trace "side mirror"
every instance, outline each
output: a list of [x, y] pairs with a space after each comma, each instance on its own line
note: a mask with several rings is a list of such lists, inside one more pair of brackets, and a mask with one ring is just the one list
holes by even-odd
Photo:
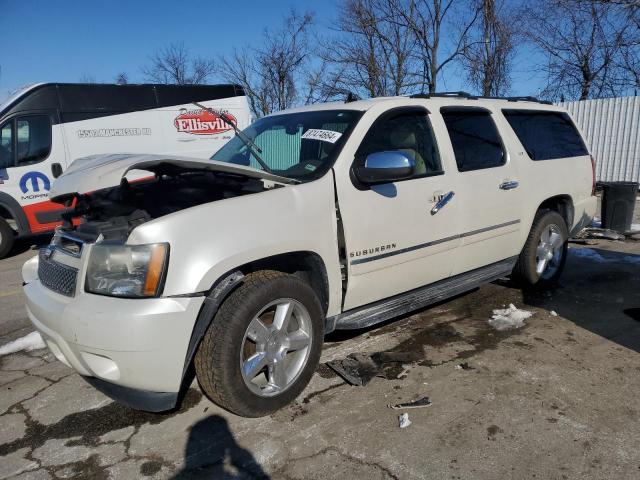
[[58, 178], [63, 172], [61, 164], [57, 163], [53, 163], [51, 166], [52, 175], [54, 178]]
[[415, 161], [401, 151], [384, 151], [370, 154], [366, 158], [364, 166], [355, 168], [355, 175], [359, 181], [365, 184], [388, 183], [409, 178], [414, 174], [415, 166]]

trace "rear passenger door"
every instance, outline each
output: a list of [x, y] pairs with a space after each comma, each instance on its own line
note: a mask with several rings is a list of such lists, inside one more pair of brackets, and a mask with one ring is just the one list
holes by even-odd
[[521, 209], [522, 198], [518, 171], [509, 154], [496, 124], [497, 119], [490, 110], [478, 107], [442, 107], [441, 112], [447, 131], [458, 172], [455, 200], [458, 206], [460, 245], [454, 261], [452, 275], [458, 274], [493, 263], [518, 254], [520, 249]]

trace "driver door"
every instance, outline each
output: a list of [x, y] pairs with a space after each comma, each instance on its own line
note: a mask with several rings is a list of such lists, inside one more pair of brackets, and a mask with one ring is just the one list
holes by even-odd
[[[449, 277], [452, 271], [453, 254], [459, 243], [457, 232], [458, 206], [455, 197], [455, 169], [443, 164], [436, 138], [446, 134], [443, 123], [436, 124], [437, 132], [425, 108], [412, 106], [390, 109], [376, 119], [358, 147], [350, 174], [336, 175], [337, 195], [344, 233], [348, 279], [343, 309], [348, 310], [423, 286]], [[415, 171], [409, 178], [384, 184], [368, 185], [358, 180], [355, 167], [363, 166], [368, 155], [388, 151], [400, 151], [415, 162]], [[435, 213], [431, 212], [436, 203], [450, 192], [454, 192], [453, 197]]]

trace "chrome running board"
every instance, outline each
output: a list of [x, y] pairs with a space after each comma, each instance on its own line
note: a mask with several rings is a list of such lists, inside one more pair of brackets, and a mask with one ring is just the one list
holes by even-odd
[[325, 334], [337, 329], [356, 329], [365, 328], [455, 296], [510, 274], [518, 258], [516, 256], [412, 290], [389, 298], [347, 311], [341, 314], [326, 319]]

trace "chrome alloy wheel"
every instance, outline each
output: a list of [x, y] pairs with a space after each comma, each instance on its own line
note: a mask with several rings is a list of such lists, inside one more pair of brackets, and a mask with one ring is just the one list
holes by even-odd
[[536, 271], [542, 279], [548, 279], [554, 276], [560, 267], [564, 250], [564, 239], [562, 235], [561, 230], [556, 224], [550, 224], [542, 231], [536, 252]]
[[254, 393], [260, 396], [267, 397], [279, 394], [293, 384], [306, 365], [311, 350], [312, 334], [312, 324], [309, 312], [300, 302], [289, 298], [282, 298], [269, 303], [252, 319], [245, 332], [240, 353], [240, 368], [245, 385]]

